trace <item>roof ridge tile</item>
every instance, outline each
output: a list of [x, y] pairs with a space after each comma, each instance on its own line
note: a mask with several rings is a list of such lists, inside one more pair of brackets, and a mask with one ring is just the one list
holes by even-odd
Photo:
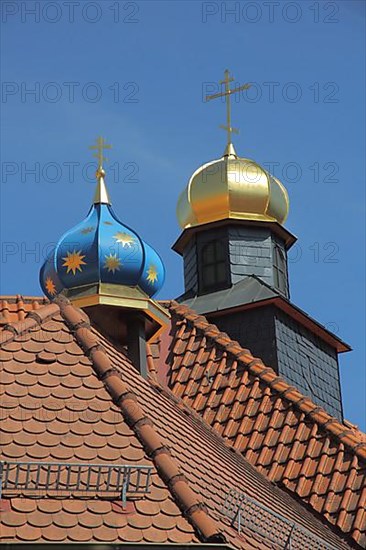
[[[334, 437], [346, 445], [363, 460], [366, 460], [366, 442], [359, 442], [356, 435], [353, 430], [345, 430], [344, 425], [338, 420], [327, 413], [323, 408], [316, 405], [313, 401], [296, 390], [300, 398], [298, 399], [291, 395], [290, 386], [281, 376], [277, 376], [275, 372], [276, 378], [269, 382], [266, 380], [270, 367], [263, 364], [261, 360], [257, 359], [253, 356], [233, 340], [229, 341], [234, 345], [231, 349], [228, 349], [229, 343], [224, 346], [220, 340], [221, 333], [217, 327], [211, 324], [202, 315], [198, 316], [187, 306], [180, 304], [172, 300], [170, 304], [170, 309], [184, 320], [192, 322], [195, 327], [203, 331], [205, 335], [213, 338], [218, 345], [222, 347], [234, 356], [273, 389], [281, 394], [282, 397], [291, 403], [311, 418], [315, 422]], [[199, 316], [200, 320], [200, 326], [198, 327], [195, 321]]]
[[[31, 311], [26, 315], [24, 319], [8, 323], [3, 326], [0, 332], [1, 336], [1, 345], [10, 341], [15, 337], [22, 335], [30, 330], [40, 326], [47, 320], [51, 318], [61, 310], [56, 303], [51, 303], [40, 307], [39, 309]], [[4, 333], [9, 332], [9, 337]]]
[[58, 313], [59, 313], [59, 307], [58, 305], [54, 303], [50, 303], [40, 307], [38, 309], [30, 311], [27, 315], [26, 318], [28, 318], [35, 319], [40, 326], [46, 319], [47, 319], [53, 316]]
[[[63, 297], [54, 299], [59, 306], [61, 314], [70, 328], [78, 342], [89, 355], [96, 372], [109, 372], [109, 375], [103, 378], [103, 382], [107, 391], [121, 411], [127, 423], [132, 427], [147, 453], [151, 455], [164, 447], [163, 441], [142, 409], [135, 396], [121, 378], [120, 372], [113, 371], [110, 361], [98, 339], [92, 332], [85, 313], [77, 310], [67, 299]], [[161, 477], [166, 480], [169, 489], [183, 513], [188, 518], [199, 534], [203, 541], [222, 543], [226, 542], [225, 536], [219, 531], [215, 521], [202, 509], [203, 503], [189, 486], [187, 480], [182, 478], [178, 467], [169, 450], [167, 449], [151, 457]], [[80, 327], [81, 319], [85, 323]]]

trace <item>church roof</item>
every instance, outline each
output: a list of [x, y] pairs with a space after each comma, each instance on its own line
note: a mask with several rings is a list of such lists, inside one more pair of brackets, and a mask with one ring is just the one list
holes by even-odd
[[234, 450], [239, 452], [262, 473], [273, 482], [289, 490], [329, 522], [352, 536], [362, 547], [366, 542], [366, 467], [366, 435], [348, 422], [342, 423], [330, 415], [256, 358], [203, 317], [183, 305], [172, 302], [169, 306], [172, 317], [171, 331], [150, 351], [156, 366], [157, 377], [169, 386], [175, 395], [201, 416]]
[[338, 353], [352, 350], [350, 346], [289, 300], [272, 287], [255, 275], [250, 275], [245, 277], [228, 288], [207, 294], [203, 294], [192, 298], [183, 295], [177, 300], [202, 315], [206, 315], [211, 314], [210, 319], [215, 315], [222, 315], [235, 310], [240, 310], [249, 309], [254, 306], [256, 307], [274, 304], [316, 334], [326, 342], [336, 349]]
[[[7, 299], [8, 305], [16, 303], [1, 331], [1, 388], [2, 392], [1, 459], [6, 462], [40, 462], [126, 465], [151, 469], [150, 492], [128, 499], [124, 507], [119, 493], [106, 500], [98, 490], [90, 490], [80, 496], [76, 489], [70, 493], [59, 486], [57, 495], [51, 491], [33, 493], [18, 487], [2, 489], [0, 535], [2, 542], [96, 542], [197, 544], [204, 542], [228, 544], [237, 549], [272, 548], [271, 542], [253, 530], [253, 526], [243, 523], [240, 535], [223, 512], [227, 494], [234, 489], [254, 499], [272, 513], [280, 514], [320, 538], [331, 548], [349, 548], [349, 543], [338, 529], [334, 529], [287, 492], [277, 487], [255, 468], [241, 453], [233, 451], [219, 434], [187, 404], [151, 375], [147, 380], [139, 375], [122, 348], [89, 323], [88, 316], [65, 300], [57, 299], [57, 303], [42, 304], [42, 299]], [[176, 356], [186, 357], [181, 367], [181, 379], [187, 378], [187, 352], [204, 365], [205, 345], [196, 347], [194, 334], [203, 331], [208, 342], [210, 330], [214, 346], [222, 346], [219, 335], [200, 318], [181, 306], [172, 303], [174, 341], [180, 351], [175, 350], [168, 363], [176, 370]], [[353, 446], [354, 455], [362, 458], [365, 446], [356, 447], [356, 436], [345, 435], [337, 436], [346, 448]], [[236, 345], [225, 340], [227, 352], [229, 359], [239, 353]], [[248, 373], [259, 370], [252, 358]], [[277, 526], [275, 534], [280, 541], [281, 527]], [[327, 429], [336, 433], [337, 427], [332, 424]], [[25, 482], [24, 470], [18, 481]], [[92, 471], [91, 484], [97, 475]], [[354, 479], [358, 467], [354, 464]]]

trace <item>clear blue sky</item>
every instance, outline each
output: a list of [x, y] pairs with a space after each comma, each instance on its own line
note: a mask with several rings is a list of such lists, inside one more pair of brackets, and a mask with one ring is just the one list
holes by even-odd
[[202, 97], [229, 67], [238, 82], [253, 82], [252, 90], [233, 106], [234, 124], [242, 129], [235, 142], [238, 153], [266, 165], [275, 162], [274, 172], [289, 190], [291, 210], [286, 226], [300, 239], [290, 255], [290, 279], [292, 300], [352, 345], [354, 351], [340, 357], [345, 416], [365, 429], [364, 271], [365, 169], [365, 5], [364, 1], [310, 2], [120, 2], [105, 0], [101, 2], [22, 2], [2, 1], [2, 175], [1, 186], [2, 294], [39, 295], [38, 273], [46, 247], [87, 214], [95, 184], [85, 180], [84, 166], [92, 160], [88, 147], [100, 133], [112, 143], [108, 180], [115, 212], [158, 250], [167, 266], [167, 281], [159, 297], [176, 297], [183, 289], [182, 260], [169, 249], [180, 233], [175, 216], [176, 200], [191, 173], [202, 163], [222, 154], [226, 135], [217, 127], [224, 122], [224, 106], [220, 101], [204, 104]]

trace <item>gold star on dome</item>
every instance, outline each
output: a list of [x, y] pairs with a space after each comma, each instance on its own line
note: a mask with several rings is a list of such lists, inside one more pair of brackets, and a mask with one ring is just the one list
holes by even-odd
[[147, 276], [146, 278], [147, 280], [150, 284], [154, 284], [158, 279], [158, 275], [156, 267], [154, 265], [150, 265], [147, 271]]
[[121, 243], [123, 246], [124, 247], [131, 247], [134, 240], [134, 237], [129, 234], [125, 232], [118, 232], [112, 237], [116, 239], [117, 243]]
[[90, 226], [88, 227], [87, 227], [81, 230], [82, 235], [83, 234], [87, 234], [93, 231], [94, 229], [94, 227]]
[[54, 296], [56, 293], [56, 288], [54, 283], [51, 277], [47, 277], [45, 282], [45, 286], [48, 293], [52, 296]]
[[105, 255], [105, 263], [104, 267], [109, 270], [108, 271], [108, 272], [112, 272], [114, 274], [116, 270], [119, 270], [122, 264], [121, 263], [119, 259], [120, 258], [117, 258], [116, 254]]
[[83, 260], [86, 256], [81, 254], [81, 250], [77, 251], [75, 249], [72, 253], [68, 251], [67, 253], [67, 257], [66, 257], [61, 258], [64, 260], [63, 266], [67, 268], [67, 272], [68, 274], [71, 270], [73, 275], [75, 275], [77, 270], [82, 271], [81, 265], [85, 265], [87, 264]]

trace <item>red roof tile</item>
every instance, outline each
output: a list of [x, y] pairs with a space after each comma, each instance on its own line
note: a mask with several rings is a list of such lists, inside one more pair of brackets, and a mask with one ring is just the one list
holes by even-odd
[[172, 315], [172, 323], [169, 346], [164, 343], [167, 353], [157, 351], [157, 343], [153, 344], [156, 376], [163, 383], [166, 379], [165, 365], [168, 359], [171, 366], [168, 383], [174, 394], [202, 416], [205, 421], [234, 449], [242, 453], [245, 458], [272, 481], [285, 487], [297, 495], [314, 509], [360, 544], [366, 544], [366, 499], [365, 476], [366, 439], [364, 434], [348, 423], [341, 423], [311, 401], [260, 361], [202, 317], [187, 308], [172, 301], [169, 307]]
[[[65, 334], [72, 335], [59, 313], [58, 305], [46, 306], [52, 316], [27, 332], [21, 332], [19, 322], [12, 325], [14, 329], [4, 346], [14, 350], [3, 353], [1, 369], [1, 389], [2, 421], [0, 430], [1, 460], [65, 462], [85, 462], [137, 464], [147, 464], [151, 463], [132, 429], [127, 426], [118, 407], [113, 404], [102, 381], [98, 380], [89, 360], [89, 366], [78, 363], [83, 351], [74, 340], [71, 346]], [[91, 540], [112, 541], [148, 541], [156, 530], [150, 516], [141, 514], [135, 506], [130, 515], [117, 514], [112, 508], [112, 502], [88, 500], [64, 497], [58, 501], [53, 494], [48, 498], [30, 498], [29, 493], [5, 491], [2, 498], [11, 504], [1, 515], [0, 540], [20, 541], [60, 541], [65, 540], [82, 542]], [[179, 537], [178, 518], [182, 521], [181, 513], [166, 486], [162, 490], [159, 476], [155, 469], [152, 478], [152, 492], [145, 497], [146, 509], [157, 507], [160, 514], [161, 502], [169, 501], [173, 513], [171, 521], [160, 528], [170, 535]], [[50, 333], [52, 338], [42, 345], [53, 352], [33, 353], [30, 343], [39, 344], [39, 334]], [[193, 527], [185, 520], [190, 542], [197, 540]], [[161, 497], [156, 498], [156, 491], [161, 491]], [[96, 498], [96, 494], [90, 494], [89, 499]], [[20, 341], [21, 349], [16, 345]], [[67, 357], [67, 361], [58, 360]]]
[[20, 295], [15, 296], [3, 296], [0, 300], [0, 327], [8, 323], [16, 321], [20, 321], [24, 319], [29, 311], [33, 311], [38, 309], [44, 304], [48, 303], [48, 299], [45, 297], [24, 297]]
[[[5, 460], [43, 461], [147, 464], [153, 467], [151, 492], [140, 499], [128, 502], [127, 510], [123, 510], [118, 494], [114, 502], [102, 500], [97, 493], [81, 499], [77, 492], [31, 496], [18, 490], [3, 492], [2, 504], [9, 503], [1, 515], [0, 535], [4, 541], [64, 541], [172, 542], [187, 543], [211, 539], [220, 541], [220, 531], [237, 548], [269, 548], [272, 544], [245, 526], [240, 536], [221, 512], [228, 491], [234, 488], [255, 498], [275, 511], [307, 528], [337, 548], [348, 548], [347, 543], [291, 497], [271, 484], [238, 453], [232, 452], [218, 435], [169, 391], [152, 380], [146, 380], [139, 375], [121, 348], [88, 324], [85, 314], [66, 303], [60, 303], [62, 316], [56, 304], [46, 305], [28, 314], [25, 319], [5, 326], [2, 332], [3, 349], [10, 354], [1, 365], [3, 420], [1, 427], [1, 457]], [[54, 351], [33, 351], [31, 343], [41, 341]]]

